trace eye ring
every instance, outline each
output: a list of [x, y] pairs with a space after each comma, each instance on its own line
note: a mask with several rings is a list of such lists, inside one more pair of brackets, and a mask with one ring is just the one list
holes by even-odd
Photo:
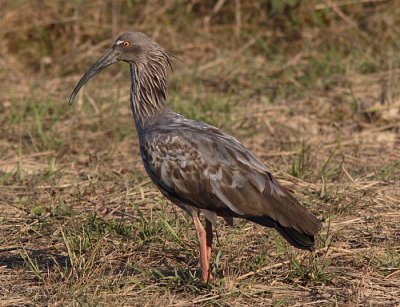
[[131, 44], [127, 41], [125, 41], [122, 43], [124, 47], [127, 47]]

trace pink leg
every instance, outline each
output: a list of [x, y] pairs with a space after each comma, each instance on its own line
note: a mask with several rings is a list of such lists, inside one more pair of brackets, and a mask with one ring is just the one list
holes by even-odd
[[200, 256], [202, 271], [202, 275], [204, 282], [208, 282], [211, 277], [209, 269], [209, 261], [207, 245], [207, 239], [206, 232], [203, 227], [197, 214], [193, 214], [192, 217], [194, 222], [198, 237], [198, 239], [200, 246]]

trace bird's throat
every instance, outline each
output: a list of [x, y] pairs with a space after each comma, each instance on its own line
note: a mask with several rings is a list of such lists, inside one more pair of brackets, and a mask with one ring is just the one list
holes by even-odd
[[138, 66], [130, 63], [131, 80], [130, 103], [132, 112], [138, 131], [144, 129], [154, 116], [163, 111], [167, 95], [166, 82], [166, 73], [161, 70]]

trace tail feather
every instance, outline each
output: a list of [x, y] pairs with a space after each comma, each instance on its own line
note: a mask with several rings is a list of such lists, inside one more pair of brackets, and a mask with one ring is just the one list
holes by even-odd
[[270, 228], [274, 228], [293, 246], [297, 248], [305, 250], [314, 251], [314, 247], [315, 241], [314, 236], [309, 234], [303, 233], [292, 228], [288, 228], [281, 225], [275, 221], [268, 217], [262, 216], [264, 217], [257, 217], [251, 216], [253, 217], [245, 217], [249, 220], [256, 223]]
[[315, 250], [314, 246], [315, 242], [314, 236], [303, 233], [300, 232], [294, 229], [287, 228], [278, 224], [275, 228], [290, 244], [297, 248], [306, 250], [313, 251]]

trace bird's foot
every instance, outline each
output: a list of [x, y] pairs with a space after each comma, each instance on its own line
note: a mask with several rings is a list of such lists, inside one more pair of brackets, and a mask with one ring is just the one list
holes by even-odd
[[203, 272], [202, 276], [203, 278], [204, 283], [208, 283], [214, 280], [214, 279], [213, 275], [209, 272]]
[[107, 215], [111, 216], [113, 215], [113, 211], [110, 208], [106, 207], [101, 207], [97, 205], [95, 207], [95, 211], [100, 215], [98, 216], [103, 217]]

